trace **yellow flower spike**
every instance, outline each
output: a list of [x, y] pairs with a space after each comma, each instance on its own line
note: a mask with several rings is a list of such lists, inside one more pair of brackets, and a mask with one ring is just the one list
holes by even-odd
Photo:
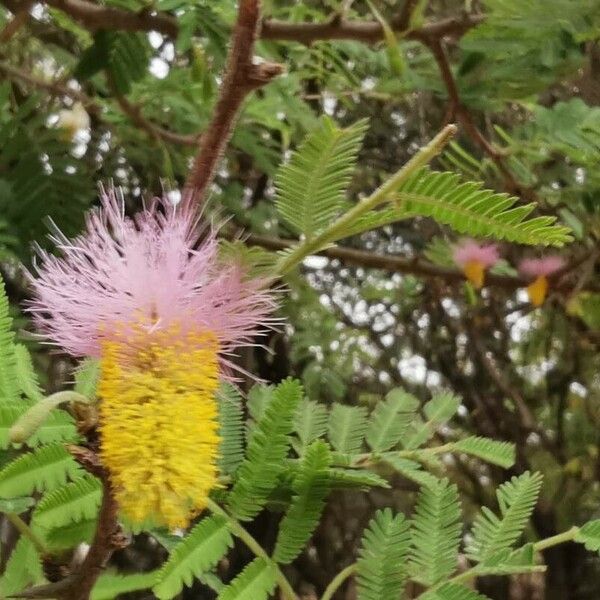
[[471, 283], [475, 289], [481, 289], [484, 283], [485, 277], [485, 266], [482, 262], [478, 261], [468, 261], [463, 267], [463, 271], [466, 277]]
[[533, 283], [532, 283], [527, 287], [527, 291], [531, 304], [537, 307], [542, 306], [545, 300], [547, 293], [549, 285], [548, 284], [548, 279], [543, 275], [536, 277]]
[[172, 529], [188, 525], [192, 516], [204, 507], [209, 492], [217, 486], [218, 424], [218, 409], [215, 396], [218, 385], [218, 343], [213, 335], [206, 333], [186, 336], [174, 343], [172, 337], [156, 336], [144, 347], [116, 342], [105, 343], [101, 364], [102, 370], [99, 384], [102, 462], [108, 470], [116, 499], [124, 516], [136, 524], [148, 520]]

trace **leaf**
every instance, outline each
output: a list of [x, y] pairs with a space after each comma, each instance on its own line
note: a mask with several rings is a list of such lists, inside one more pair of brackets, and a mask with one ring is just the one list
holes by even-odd
[[103, 573], [96, 582], [90, 596], [90, 600], [113, 600], [123, 594], [145, 589], [152, 587], [157, 578], [157, 570], [145, 573], [138, 573], [126, 575], [109, 573]]
[[3, 574], [0, 578], [0, 597], [4, 598], [22, 591], [29, 585], [38, 582], [43, 579], [42, 568], [40, 558], [35, 548], [30, 540], [26, 536], [21, 536], [11, 554]]
[[228, 497], [228, 504], [232, 513], [241, 520], [250, 520], [261, 510], [277, 483], [277, 478], [284, 468], [290, 444], [293, 416], [302, 397], [302, 387], [296, 380], [288, 379], [278, 385], [273, 392], [271, 398], [260, 419], [252, 431], [248, 445], [246, 458], [236, 472], [237, 478]]
[[21, 344], [14, 344], [16, 375], [20, 390], [24, 394], [32, 400], [36, 401], [40, 400], [43, 396], [38, 380], [37, 376], [34, 370], [31, 356], [27, 347]]
[[372, 487], [377, 487], [390, 488], [389, 483], [380, 476], [373, 472], [365, 470], [336, 468], [329, 468], [329, 480], [332, 488], [358, 488], [366, 490]]
[[102, 496], [102, 488], [101, 483], [97, 478], [87, 475], [52, 491], [47, 493], [40, 501], [33, 515], [33, 519], [36, 525], [49, 529], [63, 526], [75, 521], [95, 519], [99, 508]]
[[484, 506], [474, 522], [471, 541], [468, 546], [467, 553], [471, 559], [481, 562], [485, 562], [492, 559], [494, 555], [511, 547], [521, 535], [534, 508], [542, 483], [542, 474], [526, 472], [501, 485], [496, 492], [500, 509], [500, 516], [496, 516], [492, 511]]
[[107, 64], [116, 90], [121, 94], [127, 94], [131, 89], [131, 84], [143, 78], [147, 73], [149, 58], [149, 45], [145, 35], [138, 32], [118, 32], [110, 31], [110, 39]]
[[418, 497], [411, 525], [411, 540], [410, 565], [413, 578], [424, 585], [431, 586], [436, 584], [448, 577], [455, 571], [458, 561], [458, 552], [462, 528], [460, 507], [457, 487], [444, 479], [431, 486], [422, 488]]
[[357, 600], [388, 600], [401, 597], [407, 575], [405, 564], [409, 549], [410, 539], [409, 524], [402, 514], [394, 515], [390, 509], [378, 510], [364, 532], [356, 568]]
[[453, 443], [452, 446], [454, 451], [463, 452], [477, 457], [489, 463], [497, 465], [505, 468], [509, 468], [515, 464], [515, 445], [507, 442], [501, 442], [477, 436], [472, 436]]
[[15, 401], [19, 398], [19, 385], [16, 373], [16, 360], [14, 342], [14, 334], [12, 331], [12, 320], [9, 314], [9, 304], [2, 278], [0, 276], [0, 402], [4, 403]]
[[6, 499], [0, 499], [0, 513], [9, 513], [20, 514], [28, 510], [35, 502], [33, 498], [29, 496], [22, 497], [18, 497]]
[[22, 455], [4, 467], [0, 472], [0, 498], [12, 498], [53, 489], [64, 484], [67, 480], [76, 478], [82, 473], [82, 469], [61, 443], [41, 447], [35, 451]]
[[600, 519], [596, 519], [588, 522], [580, 528], [575, 537], [575, 541], [583, 544], [587, 550], [596, 552], [600, 550]]
[[428, 472], [423, 470], [421, 465], [417, 462], [401, 457], [394, 453], [385, 453], [380, 457], [383, 461], [404, 477], [415, 482], [419, 485], [428, 487], [437, 485], [439, 479], [435, 476]]
[[483, 189], [481, 183], [469, 182], [461, 182], [459, 176], [450, 172], [434, 172], [425, 168], [408, 179], [397, 191], [398, 212], [406, 217], [425, 216], [434, 218], [438, 222], [450, 226], [460, 233], [478, 237], [491, 237], [531, 245], [550, 245], [559, 247], [572, 240], [569, 228], [555, 224], [557, 217], [549, 216], [527, 218], [535, 208], [535, 204], [515, 206], [517, 198]]
[[220, 442], [219, 453], [219, 471], [227, 476], [233, 473], [243, 461], [244, 455], [244, 418], [240, 394], [232, 384], [223, 384], [217, 396], [219, 409]]
[[292, 156], [291, 160], [280, 168], [275, 178], [275, 185], [277, 190], [276, 207], [282, 218], [296, 233], [305, 235], [308, 239], [315, 235], [337, 217], [345, 203], [345, 190], [351, 179], [359, 149], [367, 127], [367, 120], [362, 120], [347, 128], [339, 128], [329, 117], [324, 117], [319, 128], [311, 133]]
[[82, 395], [91, 400], [96, 397], [96, 390], [100, 374], [100, 360], [87, 358], [79, 363], [75, 372], [75, 378], [74, 391]]
[[320, 519], [330, 487], [329, 482], [328, 469], [331, 462], [331, 456], [328, 444], [318, 439], [310, 445], [302, 459], [299, 471], [293, 483], [294, 496], [287, 512], [280, 525], [278, 536], [273, 556], [274, 560], [279, 563], [288, 564], [297, 557], [312, 534]]
[[256, 558], [228, 585], [222, 590], [217, 599], [218, 600], [266, 600], [273, 591], [276, 583], [276, 569], [275, 565], [260, 558]]
[[184, 586], [191, 586], [195, 577], [197, 578], [211, 570], [221, 559], [233, 544], [233, 540], [224, 518], [216, 515], [207, 517], [200, 521], [182, 541], [174, 547], [167, 561], [160, 570], [153, 588], [154, 594], [161, 600], [172, 598], [179, 594]]
[[41, 528], [45, 533], [45, 538], [46, 544], [51, 550], [58, 551], [70, 549], [75, 547], [81, 543], [91, 543], [97, 526], [97, 519], [84, 519], [53, 528], [48, 530]]
[[297, 448], [298, 454], [302, 455], [313, 441], [323, 435], [327, 431], [327, 427], [329, 415], [326, 407], [320, 403], [306, 399], [304, 398], [294, 416], [294, 430], [298, 436], [300, 442]]
[[424, 411], [427, 421], [419, 425], [414, 425], [411, 432], [408, 434], [403, 442], [404, 448], [409, 449], [418, 448], [431, 438], [437, 429], [453, 417], [460, 405], [460, 399], [449, 391], [436, 394], [424, 407]]
[[366, 435], [366, 439], [368, 444], [374, 452], [383, 452], [397, 445], [411, 423], [415, 416], [415, 412], [419, 405], [418, 401], [412, 396], [400, 390], [394, 390], [386, 396], [385, 402], [378, 403], [370, 418]]
[[489, 600], [488, 597], [481, 594], [473, 590], [458, 584], [449, 582], [444, 584], [437, 590], [424, 593], [421, 597], [422, 600]]
[[333, 406], [330, 414], [328, 432], [329, 439], [333, 447], [339, 452], [347, 454], [355, 453], [360, 451], [365, 433], [367, 428], [367, 409], [361, 406], [346, 406], [335, 403]]

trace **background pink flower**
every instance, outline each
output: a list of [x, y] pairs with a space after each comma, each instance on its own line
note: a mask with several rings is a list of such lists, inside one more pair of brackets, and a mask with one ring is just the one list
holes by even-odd
[[53, 238], [62, 256], [40, 252], [41, 261], [35, 268], [37, 277], [30, 276], [35, 296], [29, 308], [41, 333], [73, 355], [99, 357], [103, 340], [117, 338], [127, 340], [139, 336], [140, 328], [148, 332], [171, 330], [182, 336], [191, 331], [211, 330], [218, 339], [222, 356], [230, 353], [235, 347], [252, 344], [255, 336], [276, 322], [269, 316], [277, 306], [272, 294], [265, 289], [265, 281], [247, 278], [239, 265], [224, 262], [217, 257], [218, 245], [214, 230], [205, 231], [202, 241], [197, 229], [197, 215], [193, 211], [179, 209], [166, 200], [156, 200], [133, 218], [125, 217], [123, 200], [119, 192], [112, 188], [107, 191], [101, 190], [101, 208], [88, 214], [84, 233], [71, 241], [57, 233]]
[[519, 265], [519, 272], [523, 275], [531, 277], [548, 276], [562, 268], [564, 266], [565, 262], [563, 258], [557, 255], [549, 255], [541, 258], [530, 258], [522, 260]]
[[453, 259], [456, 264], [463, 267], [468, 263], [473, 262], [481, 263], [486, 268], [493, 266], [499, 261], [499, 254], [496, 244], [480, 244], [470, 238], [462, 241], [453, 248]]

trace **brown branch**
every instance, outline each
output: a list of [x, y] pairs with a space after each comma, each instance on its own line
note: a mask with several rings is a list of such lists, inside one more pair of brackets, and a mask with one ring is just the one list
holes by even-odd
[[[345, 264], [363, 267], [380, 269], [385, 271], [416, 275], [422, 277], [442, 279], [449, 283], [463, 282], [465, 278], [463, 272], [459, 269], [437, 265], [417, 258], [413, 259], [390, 255], [386, 255], [340, 246], [333, 246], [320, 251], [319, 255], [341, 261]], [[249, 246], [257, 246], [274, 251], [286, 250], [297, 244], [294, 240], [285, 239], [255, 234], [243, 234], [230, 228], [222, 230], [221, 235], [228, 239], [237, 239], [242, 238]], [[527, 286], [531, 281], [517, 276], [502, 275], [488, 272], [486, 276], [486, 285], [509, 290], [513, 290]], [[565, 280], [552, 279], [552, 289], [569, 292], [572, 286]], [[586, 290], [600, 290], [600, 286], [590, 284]], [[581, 259], [575, 259], [575, 264]]]
[[183, 201], [187, 205], [194, 203], [201, 204], [212, 181], [220, 158], [232, 133], [241, 105], [248, 94], [268, 83], [284, 70], [280, 64], [271, 63], [253, 64], [253, 48], [260, 16], [259, 0], [240, 0], [237, 19], [223, 81], [211, 122], [201, 138], [199, 150], [184, 188]]
[[27, 23], [30, 17], [30, 9], [33, 2], [29, 0], [22, 4], [22, 6], [15, 12], [12, 20], [10, 20], [0, 32], [0, 44], [4, 44], [10, 41], [20, 28]]
[[[155, 31], [175, 39], [179, 31], [177, 18], [167, 13], [147, 10], [135, 12], [112, 6], [101, 5], [85, 0], [48, 0], [47, 4], [63, 11], [92, 31], [99, 29], [111, 29], [129, 31]], [[321, 40], [352, 40], [373, 43], [383, 39], [383, 29], [377, 21], [350, 21], [336, 17], [324, 23], [293, 23], [271, 19], [264, 21], [259, 35], [263, 39], [286, 41], [295, 41], [306, 44]], [[427, 24], [406, 33], [406, 38], [423, 41], [448, 37], [459, 37], [485, 19], [483, 15], [464, 14]], [[400, 17], [391, 24], [397, 32], [405, 32], [408, 23], [404, 23], [402, 12]], [[11, 11], [18, 5], [17, 0], [0, 0]]]

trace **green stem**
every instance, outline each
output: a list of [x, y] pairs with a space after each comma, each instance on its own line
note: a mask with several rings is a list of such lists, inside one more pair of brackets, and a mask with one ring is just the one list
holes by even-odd
[[313, 238], [308, 239], [299, 245], [291, 252], [282, 258], [276, 268], [276, 273], [280, 276], [286, 274], [306, 257], [319, 251], [331, 243], [345, 236], [345, 232], [363, 215], [389, 200], [390, 195], [404, 182], [419, 169], [429, 163], [434, 157], [438, 155], [455, 134], [457, 130], [456, 125], [450, 124], [443, 129], [423, 148], [416, 154], [394, 175], [384, 183], [368, 197], [360, 201], [351, 209], [340, 217], [325, 230]]
[[244, 542], [245, 545], [258, 557], [275, 567], [276, 571], [276, 579], [283, 595], [286, 600], [298, 600], [296, 594], [285, 576], [278, 566], [262, 547], [240, 523], [223, 509], [219, 505], [209, 498], [207, 501], [207, 507], [213, 514], [218, 515], [226, 519], [229, 528], [232, 533]]
[[338, 573], [331, 581], [325, 590], [320, 600], [331, 600], [334, 594], [345, 581], [355, 573], [357, 567], [356, 563], [350, 565]]
[[49, 553], [40, 539], [18, 514], [14, 513], [6, 513], [6, 517], [8, 520], [19, 532], [30, 540], [40, 555], [45, 555]]
[[567, 542], [574, 540], [579, 531], [579, 527], [573, 526], [572, 528], [564, 532], [540, 541], [535, 543], [533, 547], [535, 551], [540, 552], [548, 548]]

